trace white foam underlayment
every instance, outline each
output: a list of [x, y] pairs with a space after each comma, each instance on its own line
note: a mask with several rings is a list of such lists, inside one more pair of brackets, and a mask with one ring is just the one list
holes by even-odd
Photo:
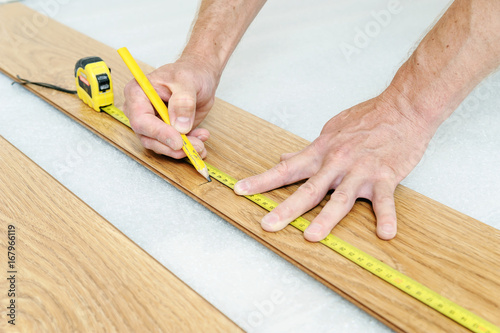
[[[176, 189], [60, 112], [0, 74], [0, 134], [12, 143], [244, 329], [253, 332], [387, 332], [388, 328]], [[249, 29], [229, 63], [222, 78], [217, 96], [309, 140], [314, 140], [327, 120], [344, 109], [374, 96], [383, 90], [410, 51], [448, 4], [444, 0], [400, 1], [322, 1], [274, 0], [267, 4]], [[500, 111], [500, 75], [496, 74], [483, 82], [439, 129], [421, 163], [402, 184], [495, 227], [500, 229]], [[183, 47], [198, 5], [197, 1], [97, 1], [43, 0], [24, 3], [71, 27], [115, 48], [127, 46], [137, 58], [155, 66], [174, 61]], [[380, 24], [373, 14], [389, 9], [394, 12]], [[368, 29], [369, 39], [360, 40], [359, 33]], [[350, 55], [345, 52], [348, 45], [357, 50]]]

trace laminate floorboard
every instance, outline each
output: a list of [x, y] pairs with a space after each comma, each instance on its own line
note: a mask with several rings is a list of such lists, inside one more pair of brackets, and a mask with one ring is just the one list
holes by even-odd
[[[15, 265], [8, 270], [15, 271], [14, 288], [10, 286], [11, 281], [2, 278], [2, 290], [14, 290], [14, 297], [8, 297], [7, 292], [1, 294], [2, 318], [0, 322], [0, 331], [41, 332], [85, 332], [96, 331], [138, 332], [142, 331], [187, 332], [217, 331], [222, 332], [241, 332], [240, 328], [204, 299], [43, 170], [0, 136], [0, 220], [3, 236], [0, 241], [0, 246], [6, 257], [8, 247], [7, 232], [12, 225], [15, 235], [14, 245]], [[6, 308], [12, 298], [16, 301], [15, 326], [8, 323], [10, 310]], [[8, 265], [2, 259], [2, 268]]]
[[[144, 149], [132, 131], [105, 114], [92, 111], [76, 97], [33, 86], [26, 87], [94, 132], [214, 212], [346, 298], [397, 331], [440, 332], [459, 332], [467, 330], [323, 246], [306, 242], [301, 233], [290, 226], [278, 233], [267, 233], [261, 229], [259, 222], [265, 211], [216, 182], [206, 183], [189, 164], [157, 155]], [[352, 210], [334, 230], [334, 234], [464, 307], [500, 326], [500, 282], [498, 278], [500, 269], [500, 231], [428, 198], [403, 186], [398, 186], [395, 193], [398, 222], [398, 237], [388, 242], [379, 240], [375, 234], [375, 220], [370, 204], [359, 200]], [[36, 13], [19, 4], [10, 4], [0, 7], [0, 45], [7, 45], [0, 50], [0, 69], [13, 79], [17, 74], [26, 79], [55, 83], [68, 87], [74, 86], [73, 69], [77, 59], [91, 55], [99, 55], [112, 68], [116, 104], [120, 107], [123, 103], [123, 87], [132, 77], [114, 49], [49, 19], [38, 31], [35, 39], [25, 33], [21, 22], [32, 19]], [[296, 151], [307, 145], [307, 141], [217, 98], [212, 110], [202, 125], [213, 134], [207, 144], [209, 163], [239, 179], [262, 172], [277, 163], [281, 153]], [[297, 189], [297, 184], [267, 193], [277, 201], [282, 201]], [[318, 207], [307, 213], [305, 217], [311, 219], [319, 212], [324, 200]], [[154, 69], [150, 66], [139, 63], [146, 73]], [[220, 119], [233, 119], [229, 123]]]

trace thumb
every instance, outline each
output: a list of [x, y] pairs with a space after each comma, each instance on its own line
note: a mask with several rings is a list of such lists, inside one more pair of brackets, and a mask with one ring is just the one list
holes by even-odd
[[182, 134], [186, 134], [191, 131], [193, 124], [195, 116], [196, 106], [196, 91], [192, 90], [193, 91], [188, 90], [183, 87], [177, 91], [172, 91], [172, 94], [168, 102], [169, 115], [171, 124], [176, 130]]

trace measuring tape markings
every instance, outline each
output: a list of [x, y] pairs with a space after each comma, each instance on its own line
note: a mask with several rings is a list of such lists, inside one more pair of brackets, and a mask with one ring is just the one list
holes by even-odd
[[105, 112], [110, 115], [117, 120], [129, 127], [131, 127], [129, 120], [125, 115], [120, 109], [113, 105], [108, 105], [110, 106], [101, 107], [101, 110]]
[[[434, 291], [368, 254], [336, 236], [330, 233], [327, 237], [320, 242], [344, 257], [409, 295], [472, 331], [480, 333], [500, 333], [500, 328], [489, 322]], [[229, 188], [234, 189], [237, 180], [213, 166], [205, 162], [209, 172], [210, 176]], [[262, 194], [246, 195], [245, 197], [268, 211], [272, 210], [279, 204]], [[121, 110], [112, 105], [103, 109], [103, 110], [125, 125], [130, 127], [129, 120]], [[289, 224], [303, 232], [304, 232], [311, 222], [300, 216]]]

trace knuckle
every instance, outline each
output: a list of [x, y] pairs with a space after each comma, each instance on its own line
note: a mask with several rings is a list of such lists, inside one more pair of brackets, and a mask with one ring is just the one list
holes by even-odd
[[324, 155], [326, 151], [328, 156], [327, 160], [335, 163], [344, 162], [349, 162], [353, 157], [353, 151], [350, 146], [346, 144], [335, 146], [330, 145], [324, 140], [319, 140], [315, 143], [314, 147], [317, 152]]
[[129, 120], [131, 127], [136, 133], [143, 134], [149, 136], [151, 136], [150, 129], [146, 126], [144, 121], [139, 117], [135, 116], [137, 117], [130, 117]]
[[380, 167], [375, 178], [376, 178], [377, 181], [392, 184], [396, 182], [397, 175], [396, 170], [389, 166], [383, 166], [381, 167]]
[[137, 83], [133, 80], [131, 81], [130, 81], [126, 84], [124, 89], [124, 93], [126, 96], [131, 94], [137, 86]]
[[129, 121], [132, 129], [137, 133], [141, 133], [142, 126], [142, 122], [138, 121], [136, 117], [129, 117]]
[[272, 211], [278, 215], [280, 220], [287, 219], [293, 216], [293, 210], [290, 206], [286, 204], [281, 204], [283, 205], [278, 205], [274, 211]]
[[169, 102], [170, 108], [172, 110], [178, 114], [183, 114], [187, 113], [192, 112], [194, 111], [196, 107], [196, 103], [193, 97], [172, 97]]
[[295, 155], [294, 153], [284, 153], [280, 155], [280, 161], [284, 161]]
[[377, 169], [377, 161], [374, 157], [370, 155], [371, 156], [364, 156], [358, 159], [354, 164], [353, 169], [360, 173], [364, 174], [368, 171], [372, 171]]
[[332, 200], [343, 205], [347, 205], [351, 200], [351, 196], [345, 191], [339, 190], [335, 190], [333, 194], [332, 195], [330, 200]]
[[300, 186], [298, 190], [299, 190], [310, 198], [314, 198], [315, 200], [319, 195], [320, 197], [320, 192], [317, 186], [311, 182], [307, 182]]
[[196, 105], [194, 98], [193, 98], [189, 96], [181, 96], [183, 97], [178, 97], [174, 99], [175, 104], [176, 102], [176, 107], [179, 108], [190, 109], [188, 110], [194, 109], [194, 108]]
[[155, 127], [151, 126], [147, 128], [147, 133], [150, 137], [159, 141], [164, 142], [166, 141], [166, 138], [162, 140], [161, 133], [161, 128], [159, 127]]
[[152, 144], [151, 139], [147, 138], [148, 137], [141, 136], [140, 139], [140, 141], [143, 147], [147, 149], [152, 149]]
[[312, 146], [316, 151], [321, 152], [325, 151], [329, 143], [328, 137], [321, 135], [317, 138], [316, 138], [312, 144]]
[[394, 205], [394, 198], [392, 194], [380, 194], [376, 196], [374, 201], [379, 205]]
[[136, 80], [131, 80], [125, 85], [124, 92], [126, 102], [133, 101], [143, 95], [145, 94], [139, 85]]
[[193, 73], [191, 70], [187, 70], [185, 68], [174, 70], [172, 74], [174, 78], [174, 80], [181, 81], [192, 81], [193, 77]]
[[284, 160], [286, 161], [282, 161], [275, 166], [274, 168], [275, 172], [279, 178], [285, 178], [285, 180], [288, 176], [289, 170], [289, 165], [288, 161]]
[[160, 138], [160, 130], [162, 129], [147, 124], [143, 121], [142, 121], [140, 117], [134, 117], [130, 119], [129, 119], [131, 127], [134, 131], [134, 132], [142, 135], [146, 137], [155, 139], [159, 140]]
[[350, 158], [351, 154], [351, 149], [345, 146], [339, 146], [341, 147], [337, 147], [333, 150], [333, 154], [336, 160], [346, 160]]

